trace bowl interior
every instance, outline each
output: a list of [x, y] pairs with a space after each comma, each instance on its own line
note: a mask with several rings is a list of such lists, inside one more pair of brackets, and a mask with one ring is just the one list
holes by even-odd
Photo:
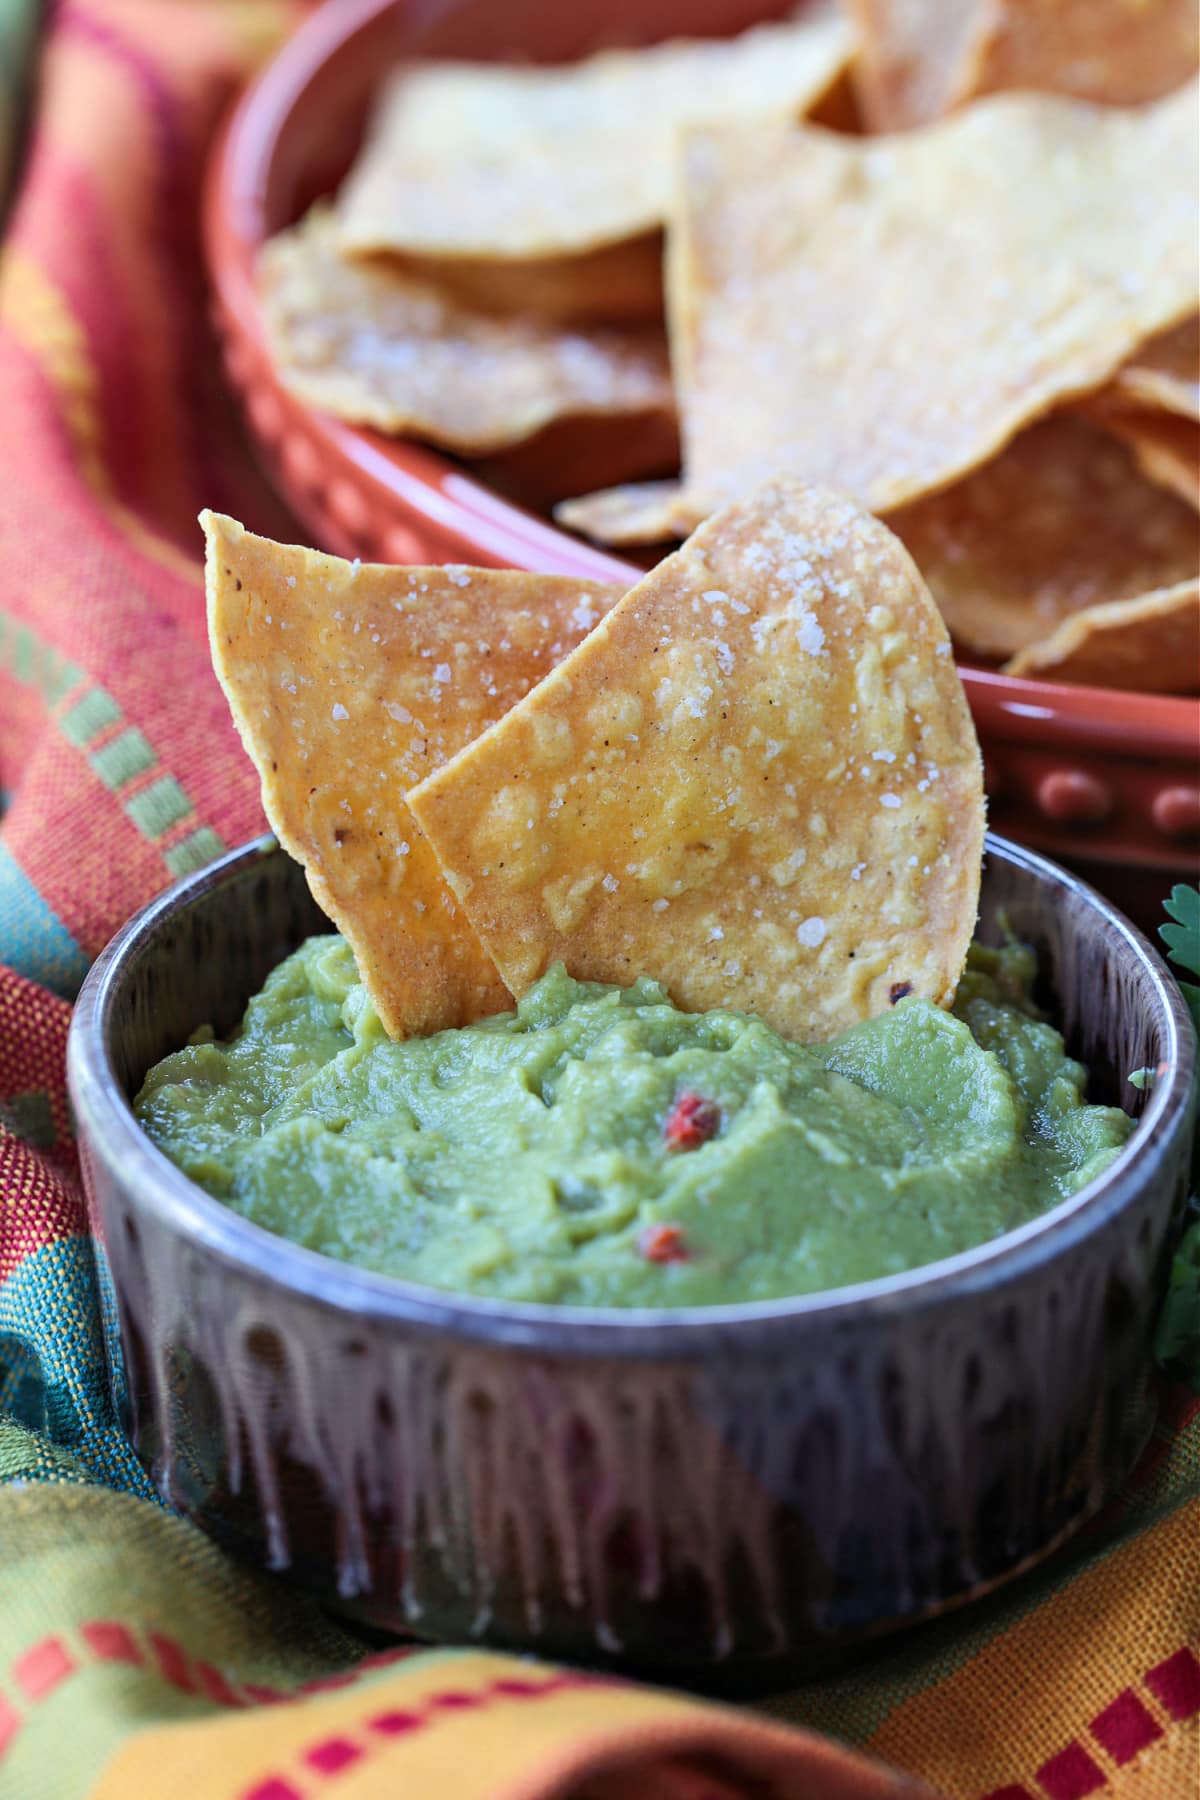
[[[120, 978], [105, 982], [99, 1027], [109, 1065], [127, 1100], [135, 1096], [149, 1067], [206, 1024], [222, 1036], [236, 1028], [247, 1002], [275, 966], [310, 934], [332, 929], [311, 896], [300, 867], [267, 838], [220, 861], [179, 893], [162, 897], [132, 924], [119, 947]], [[1064, 1034], [1069, 1050], [1090, 1067], [1089, 1097], [1140, 1115], [1150, 1097], [1126, 1079], [1132, 1070], [1156, 1065], [1169, 1054], [1169, 984], [1137, 933], [1096, 895], [1063, 871], [1002, 839], [989, 836], [978, 933], [985, 942], [1002, 943], [1008, 931], [1037, 948], [1041, 974], [1039, 999]]]

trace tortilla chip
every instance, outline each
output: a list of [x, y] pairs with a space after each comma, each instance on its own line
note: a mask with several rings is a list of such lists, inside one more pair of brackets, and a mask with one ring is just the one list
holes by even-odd
[[1200, 509], [1200, 423], [1160, 411], [1117, 411], [1106, 408], [1094, 415], [1105, 428], [1130, 448], [1143, 475], [1150, 481], [1170, 491], [1194, 509]]
[[526, 693], [617, 600], [621, 587], [507, 571], [361, 565], [254, 536], [230, 518], [204, 513], [211, 655], [244, 743], [262, 778], [264, 810], [283, 847], [304, 866], [315, 899], [351, 943], [365, 985], [390, 1035], [401, 1036], [462, 1024], [509, 1005], [509, 994], [446, 886], [403, 796], [421, 774], [447, 760]]
[[560, 420], [521, 445], [472, 462], [472, 472], [482, 483], [521, 505], [542, 511], [551, 510], [564, 492], [629, 476], [660, 476], [679, 467], [678, 425], [673, 415], [657, 414], [631, 420], [616, 417]]
[[1005, 665], [1005, 673], [1020, 676], [1035, 674], [1054, 681], [1166, 694], [1200, 693], [1200, 583], [1193, 580], [1159, 592], [1108, 605], [1088, 608], [1065, 622], [1048, 638], [1030, 646]]
[[1200, 423], [1200, 316], [1153, 339], [1138, 350], [1128, 363], [1118, 370], [1109, 386], [1097, 397], [1097, 401], [1110, 400], [1116, 408], [1156, 408]]
[[1011, 88], [1053, 91], [1092, 101], [1127, 104], [1151, 101], [1170, 93], [1196, 71], [1200, 50], [1195, 0], [960, 0], [850, 0], [860, 31], [860, 50], [853, 71], [865, 120], [873, 131], [895, 130], [933, 120], [979, 95]]
[[356, 252], [396, 250], [441, 257], [541, 258], [583, 252], [655, 231], [666, 222], [672, 191], [675, 135], [682, 124], [802, 114], [835, 84], [854, 47], [851, 27], [832, 7], [819, 7], [797, 21], [761, 25], [737, 38], [671, 42], [643, 49], [605, 51], [583, 62], [550, 67], [434, 62], [403, 67], [386, 89], [367, 147], [341, 192], [339, 210], [343, 244]]
[[617, 324], [661, 322], [663, 311], [663, 235], [656, 231], [576, 255], [541, 258], [461, 257], [415, 257], [398, 259], [413, 276], [430, 281], [468, 308], [490, 313], [531, 315], [561, 324]]
[[308, 403], [343, 418], [396, 434], [412, 433], [446, 448], [479, 453], [505, 448], [527, 439], [559, 418], [585, 416], [670, 417], [673, 400], [662, 328], [573, 331], [529, 319], [504, 319], [461, 308], [435, 288], [382, 263], [351, 262], [338, 256], [329, 216], [319, 212], [266, 245], [259, 264], [264, 316], [277, 368], [288, 387]]
[[889, 531], [842, 496], [783, 481], [721, 512], [636, 586], [580, 648], [495, 727], [407, 796], [454, 891], [510, 988], [521, 995], [556, 958], [575, 976], [627, 984], [643, 973], [660, 979], [683, 1008], [745, 1008], [791, 1037], [823, 1038], [887, 1006], [897, 986], [945, 1004], [952, 998], [975, 921], [984, 825], [980, 753], [941, 619], [908, 554]]
[[701, 511], [782, 472], [838, 486], [877, 512], [939, 489], [995, 454], [1019, 427], [1067, 396], [1101, 386], [1143, 339], [1193, 314], [1200, 269], [1197, 233], [1197, 86], [1138, 110], [1103, 109], [1045, 96], [999, 95], [929, 129], [882, 139], [852, 139], [780, 124], [688, 136], [679, 217], [667, 255], [669, 315], [683, 438], [686, 500]]
[[677, 480], [621, 484], [562, 501], [554, 509], [555, 521], [598, 542], [620, 547], [656, 544], [686, 536], [700, 520], [685, 518], [684, 493]]
[[1022, 432], [998, 457], [951, 488], [890, 514], [887, 522], [910, 549], [957, 643], [983, 655], [1005, 657], [1046, 636], [1065, 618], [1083, 608], [1129, 599], [1185, 580], [1200, 571], [1200, 523], [1189, 508], [1141, 475], [1130, 452], [1105, 430], [1074, 416], [1055, 416]]

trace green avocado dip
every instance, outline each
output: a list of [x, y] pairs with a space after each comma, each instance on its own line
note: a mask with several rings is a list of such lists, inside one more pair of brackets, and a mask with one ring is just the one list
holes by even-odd
[[699, 1305], [797, 1295], [901, 1271], [974, 1246], [1033, 1218], [1101, 1172], [1132, 1129], [1123, 1111], [1083, 1103], [1085, 1072], [1029, 1003], [1035, 960], [1027, 948], [972, 949], [952, 1013], [911, 997], [828, 1043], [807, 1047], [784, 1040], [756, 1018], [731, 1011], [682, 1014], [653, 979], [623, 989], [579, 982], [553, 967], [511, 1012], [425, 1038], [392, 1043], [384, 1033], [341, 937], [315, 937], [273, 971], [231, 1042], [195, 1041], [151, 1070], [136, 1103], [137, 1116], [159, 1148], [205, 1189], [266, 1229], [361, 1267], [446, 1289], [513, 1300], [623, 1307]]

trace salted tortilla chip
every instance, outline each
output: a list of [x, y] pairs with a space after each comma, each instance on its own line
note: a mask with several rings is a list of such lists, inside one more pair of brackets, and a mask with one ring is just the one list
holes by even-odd
[[1194, 509], [1200, 509], [1200, 423], [1159, 410], [1121, 411], [1105, 407], [1102, 411], [1088, 412], [1131, 450], [1142, 473], [1148, 480], [1173, 493]]
[[1197, 84], [1165, 101], [1137, 110], [1098, 108], [1047, 96], [999, 95], [924, 131], [862, 140], [781, 124], [688, 135], [679, 216], [667, 257], [669, 314], [683, 438], [686, 497], [699, 511], [783, 472], [840, 487], [877, 512], [945, 486], [996, 453], [1021, 426], [1067, 396], [1099, 387], [1145, 338], [1193, 314], [1200, 275]]
[[598, 542], [618, 547], [656, 544], [684, 537], [700, 520], [686, 518], [683, 492], [677, 479], [649, 482], [625, 483], [562, 501], [554, 509], [555, 521]]
[[1054, 681], [1166, 694], [1200, 693], [1200, 583], [1193, 580], [1162, 591], [1103, 606], [1090, 607], [1064, 622], [1052, 636], [1028, 647], [1004, 666], [1006, 673], [1019, 676], [1035, 674]]
[[558, 419], [584, 416], [669, 417], [674, 406], [662, 328], [572, 330], [534, 320], [496, 317], [460, 307], [436, 288], [383, 263], [352, 262], [338, 255], [328, 216], [317, 212], [297, 228], [280, 234], [263, 249], [259, 271], [264, 316], [275, 362], [286, 385], [308, 403], [340, 417], [393, 433], [410, 433], [451, 449], [479, 453], [506, 448], [529, 438]]
[[959, 645], [988, 656], [1007, 656], [1040, 639], [1079, 609], [1128, 599], [1187, 579], [1200, 571], [1200, 522], [1193, 511], [1140, 474], [1131, 453], [1105, 430], [1074, 416], [1056, 416], [1028, 428], [993, 460], [951, 488], [891, 513], [887, 522], [909, 548]]
[[1115, 408], [1158, 409], [1200, 423], [1200, 318], [1194, 318], [1172, 330], [1156, 337], [1139, 349], [1131, 359], [1118, 370], [1109, 386], [1096, 397], [1098, 402], [1110, 401]]
[[946, 1003], [952, 998], [975, 920], [984, 827], [979, 749], [940, 616], [909, 557], [893, 534], [842, 496], [783, 481], [723, 510], [633, 588], [583, 645], [500, 722], [408, 796], [452, 888], [513, 993], [522, 994], [556, 958], [575, 976], [627, 984], [643, 973], [660, 979], [683, 1008], [746, 1008], [791, 1037], [821, 1039], [887, 1006], [900, 989]]
[[1172, 91], [1195, 72], [1200, 56], [1200, 27], [1195, 0], [956, 0], [851, 0], [850, 9], [860, 29], [860, 49], [853, 72], [867, 126], [876, 131], [895, 130], [933, 120], [979, 95], [1006, 89], [1053, 91], [1092, 101], [1129, 104], [1154, 100]]
[[338, 205], [343, 244], [354, 251], [398, 250], [437, 256], [544, 257], [578, 253], [657, 230], [665, 223], [671, 199], [675, 134], [682, 124], [779, 115], [799, 117], [833, 86], [853, 51], [853, 31], [832, 7], [814, 7], [800, 20], [761, 25], [736, 38], [670, 42], [643, 49], [606, 51], [579, 63], [549, 67], [437, 62], [404, 66], [387, 88], [365, 151], [343, 188]]
[[204, 513], [211, 655], [244, 743], [262, 778], [264, 810], [282, 845], [305, 868], [315, 899], [351, 943], [365, 985], [390, 1035], [402, 1036], [465, 1023], [509, 1005], [508, 991], [440, 876], [437, 863], [403, 797], [406, 790], [496, 720], [578, 642], [624, 591], [618, 586], [507, 571], [361, 565], [254, 536], [230, 518]]

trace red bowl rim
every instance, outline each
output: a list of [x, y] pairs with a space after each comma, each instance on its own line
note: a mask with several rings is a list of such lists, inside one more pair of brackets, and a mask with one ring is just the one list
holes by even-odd
[[[381, 14], [403, 5], [405, 0], [328, 0], [295, 31], [242, 92], [216, 142], [206, 173], [203, 207], [204, 251], [219, 310], [269, 361], [254, 277], [256, 258], [268, 235], [265, 210], [266, 176], [279, 132], [331, 55]], [[413, 440], [394, 440], [319, 412], [292, 398], [332, 460], [349, 464], [443, 534], [452, 533], [486, 554], [493, 564], [599, 580], [635, 582], [643, 571], [558, 529], [482, 484], [438, 452]], [[980, 732], [1000, 739], [1194, 763], [1200, 736], [1200, 700], [1007, 676], [989, 669], [958, 665]]]

